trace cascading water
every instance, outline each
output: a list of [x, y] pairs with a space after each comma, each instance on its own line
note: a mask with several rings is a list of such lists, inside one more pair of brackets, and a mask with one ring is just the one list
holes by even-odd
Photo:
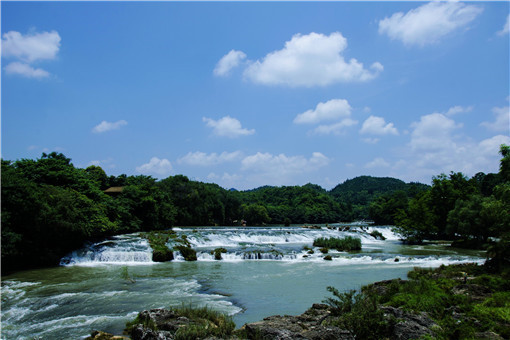
[[73, 252], [62, 259], [60, 264], [64, 266], [74, 265], [91, 266], [105, 264], [130, 265], [152, 264], [152, 250], [146, 240], [140, 238], [138, 234], [127, 234], [113, 237], [109, 240], [93, 244], [79, 250]]
[[[300, 314], [314, 303], [322, 301], [327, 295], [326, 287], [332, 285], [341, 290], [358, 289], [362, 285], [381, 280], [406, 277], [407, 272], [414, 267], [435, 267], [445, 264], [485, 261], [481, 252], [452, 249], [440, 244], [416, 246], [403, 245], [389, 227], [370, 227], [362, 229], [357, 226], [347, 227], [334, 224], [320, 228], [286, 227], [280, 226], [250, 228], [234, 227], [175, 228], [176, 236], [166, 245], [171, 249], [187, 240], [196, 251], [198, 261], [187, 263], [178, 251], [174, 251], [175, 261], [158, 263], [152, 261], [152, 250], [147, 241], [138, 234], [121, 235], [77, 250], [62, 259], [60, 267], [21, 272], [2, 278], [2, 339], [35, 338], [84, 338], [94, 329], [121, 334], [126, 322], [133, 319], [140, 310], [190, 304], [197, 306], [205, 306], [231, 314], [238, 326], [276, 314]], [[329, 249], [330, 261], [325, 261], [325, 256], [318, 247], [313, 247], [313, 239], [346, 236], [361, 238], [362, 250], [355, 252], [342, 252]], [[385, 240], [376, 238], [370, 233], [383, 235]], [[216, 248], [221, 255], [221, 260], [216, 260]]]

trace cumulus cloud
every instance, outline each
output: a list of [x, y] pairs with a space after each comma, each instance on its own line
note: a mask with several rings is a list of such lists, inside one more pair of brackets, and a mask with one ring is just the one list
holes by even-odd
[[50, 60], [55, 59], [60, 47], [61, 38], [56, 31], [36, 33], [24, 35], [15, 31], [10, 31], [2, 35], [2, 57], [14, 57], [25, 62], [29, 63], [40, 60]]
[[4, 68], [7, 74], [11, 74], [20, 75], [24, 77], [31, 78], [41, 79], [42, 78], [46, 78], [50, 76], [50, 73], [40, 68], [34, 68], [26, 63], [18, 62], [11, 62]]
[[207, 126], [213, 128], [213, 133], [218, 136], [222, 136], [227, 137], [234, 138], [242, 136], [251, 135], [255, 133], [255, 129], [250, 129], [242, 128], [241, 122], [238, 120], [229, 116], [225, 116], [218, 120], [214, 120], [203, 116], [203, 120]]
[[241, 157], [241, 151], [235, 151], [230, 153], [226, 152], [223, 152], [220, 154], [215, 153], [207, 154], [206, 153], [197, 151], [198, 152], [190, 152], [183, 157], [177, 160], [179, 164], [184, 164], [198, 166], [210, 166], [219, 164], [227, 162], [235, 161]]
[[390, 166], [390, 163], [389, 163], [382, 158], [381, 157], [377, 157], [379, 158], [376, 158], [372, 161], [366, 164], [365, 167], [366, 168], [386, 168]]
[[108, 131], [120, 129], [123, 126], [127, 125], [127, 121], [123, 120], [120, 120], [115, 122], [111, 122], [103, 121], [92, 129], [92, 132], [97, 133], [103, 133]]
[[443, 149], [453, 143], [452, 136], [452, 132], [463, 126], [460, 124], [456, 124], [455, 121], [439, 113], [433, 113], [433, 114], [422, 116], [419, 122], [412, 123], [414, 129], [411, 134], [411, 139], [410, 144], [413, 150], [428, 150]]
[[480, 125], [485, 127], [490, 130], [500, 132], [505, 132], [509, 133], [510, 129], [510, 110], [509, 105], [505, 107], [495, 107], [492, 109], [495, 119], [493, 122], [482, 122]]
[[502, 30], [498, 31], [497, 34], [501, 36], [508, 34], [509, 34], [510, 28], [510, 15], [508, 15], [506, 19], [506, 22]]
[[293, 123], [302, 124], [311, 124], [329, 120], [336, 120], [343, 117], [350, 117], [352, 109], [347, 100], [343, 99], [333, 99], [324, 103], [322, 102], [319, 103], [314, 110], [309, 110], [296, 116]]
[[313, 152], [311, 157], [308, 159], [301, 155], [295, 156], [288, 156], [284, 154], [275, 155], [268, 153], [261, 153], [259, 152], [254, 155], [245, 157], [242, 161], [242, 169], [254, 171], [267, 174], [271, 174], [278, 177], [293, 174], [311, 171], [324, 166], [328, 165], [330, 161], [328, 157], [319, 152]]
[[138, 167], [136, 167], [136, 171], [140, 173], [150, 175], [148, 174], [153, 174], [161, 176], [165, 176], [169, 175], [172, 170], [172, 166], [169, 160], [165, 159], [160, 159], [156, 157], [152, 157], [150, 161]]
[[361, 134], [384, 135], [399, 135], [398, 130], [395, 128], [393, 123], [386, 123], [383, 117], [371, 116], [365, 120], [360, 131]]
[[447, 116], [452, 116], [460, 113], [464, 113], [472, 111], [473, 107], [471, 106], [466, 107], [458, 106], [453, 106], [455, 107], [451, 107], [445, 114]]
[[217, 76], [227, 76], [233, 68], [238, 67], [243, 60], [246, 59], [246, 54], [241, 51], [232, 50], [220, 59], [217, 64], [213, 72]]
[[339, 32], [332, 33], [328, 36], [323, 34], [313, 32], [306, 35], [298, 34], [294, 35], [291, 40], [286, 42], [284, 48], [267, 54], [263, 59], [252, 62], [244, 72], [244, 77], [255, 83], [267, 85], [284, 85], [294, 87], [326, 86], [334, 83], [345, 82], [367, 81], [376, 77], [383, 69], [383, 65], [376, 61], [370, 67], [372, 71], [364, 68], [363, 64], [352, 58], [347, 62], [341, 53], [347, 48], [347, 39]]
[[40, 79], [49, 77], [50, 73], [40, 68], [36, 68], [31, 65], [32, 63], [45, 60], [51, 60], [55, 59], [60, 48], [60, 43], [61, 39], [57, 31], [34, 33], [24, 35], [16, 31], [10, 31], [2, 35], [2, 57], [7, 58], [14, 58], [16, 61], [11, 62], [4, 68], [7, 74], [20, 75], [24, 77]]
[[356, 125], [359, 122], [350, 118], [346, 118], [341, 121], [337, 123], [325, 125], [320, 125], [311, 131], [310, 134], [315, 135], [327, 135], [331, 134], [340, 135], [344, 133], [345, 132], [345, 128]]
[[391, 39], [400, 40], [407, 46], [416, 45], [422, 47], [426, 45], [436, 43], [442, 38], [459, 29], [464, 28], [476, 18], [483, 10], [481, 7], [452, 1], [453, 2], [430, 2], [417, 8], [413, 9], [406, 13], [398, 12], [379, 21], [379, 33], [388, 35]]

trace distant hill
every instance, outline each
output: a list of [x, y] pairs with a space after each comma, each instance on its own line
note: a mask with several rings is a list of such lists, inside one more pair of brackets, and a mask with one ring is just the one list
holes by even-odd
[[337, 202], [341, 202], [347, 205], [353, 213], [352, 219], [363, 218], [369, 218], [368, 209], [371, 202], [383, 195], [389, 195], [399, 191], [405, 192], [408, 197], [413, 197], [418, 193], [430, 187], [424, 184], [415, 182], [407, 183], [401, 180], [389, 177], [359, 176], [348, 180], [334, 187], [329, 193]]

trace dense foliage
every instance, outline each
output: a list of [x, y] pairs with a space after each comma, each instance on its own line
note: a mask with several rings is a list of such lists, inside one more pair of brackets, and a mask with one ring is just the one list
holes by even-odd
[[[305, 223], [312, 224], [355, 220], [362, 218], [372, 219], [378, 224], [397, 224], [397, 231], [409, 242], [419, 242], [427, 238], [463, 239], [466, 244], [487, 242], [491, 236], [507, 240], [510, 221], [510, 147], [503, 145], [500, 172], [496, 174], [476, 174], [471, 180], [459, 173], [434, 177], [432, 187], [417, 183], [405, 183], [397, 179], [362, 176], [343, 182], [329, 192], [317, 185], [271, 187], [266, 186], [246, 191], [226, 190], [215, 184], [193, 181], [180, 174], [158, 181], [150, 176], [109, 176], [99, 167], [76, 168], [67, 157], [60, 153], [43, 154], [39, 160], [23, 159], [14, 162], [2, 160], [2, 272], [26, 268], [57, 264], [62, 256], [87, 242], [122, 233], [170, 229], [173, 225], [188, 226], [223, 225], [241, 224], [244, 220], [247, 225]], [[504, 248], [493, 246], [491, 254], [497, 254], [496, 258], [507, 258]], [[105, 190], [114, 187], [113, 192]]]
[[456, 240], [455, 244], [471, 247], [479, 247], [488, 244], [491, 237], [505, 240], [509, 238], [510, 226], [510, 166], [510, 148], [505, 145], [501, 145], [501, 155], [500, 170], [498, 174], [487, 174], [479, 173], [469, 179], [461, 173], [452, 172], [448, 175], [442, 174], [433, 178], [433, 183], [431, 188], [418, 194], [400, 207], [395, 215], [396, 229], [408, 243], [419, 243], [426, 239], [437, 239]]
[[337, 202], [341, 202], [346, 206], [348, 215], [345, 220], [373, 219], [377, 224], [381, 225], [386, 224], [390, 225], [394, 223], [393, 215], [397, 209], [407, 204], [408, 199], [427, 189], [427, 185], [419, 183], [406, 183], [398, 179], [386, 177], [382, 178], [367, 176], [360, 176], [353, 179], [348, 180], [343, 183], [338, 185], [331, 190], [330, 194]]
[[487, 334], [492, 338], [508, 338], [510, 334], [510, 279], [508, 269], [494, 274], [487, 265], [465, 264], [452, 266], [443, 266], [434, 270], [418, 268], [408, 274], [409, 280], [390, 280], [363, 287], [360, 292], [353, 291], [341, 292], [331, 286], [327, 289], [335, 296], [324, 301], [331, 306], [335, 318], [329, 323], [349, 330], [355, 338], [371, 339], [388, 338], [396, 324], [400, 320], [385, 316], [382, 309], [389, 306], [411, 312], [424, 312], [438, 325], [430, 329], [436, 339], [464, 339], [487, 338]]
[[361, 239], [349, 236], [348, 236], [343, 238], [337, 238], [333, 237], [327, 238], [321, 237], [314, 240], [313, 245], [315, 247], [324, 247], [320, 251], [324, 253], [327, 252], [327, 249], [334, 249], [340, 251], [348, 251], [361, 250]]

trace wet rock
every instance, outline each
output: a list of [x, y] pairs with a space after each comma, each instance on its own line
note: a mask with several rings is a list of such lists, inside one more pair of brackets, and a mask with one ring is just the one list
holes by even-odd
[[394, 318], [396, 322], [393, 329], [391, 338], [397, 340], [417, 339], [426, 336], [434, 336], [434, 330], [439, 330], [440, 326], [435, 323], [425, 312], [416, 313], [405, 311], [400, 308], [386, 306], [381, 308], [387, 318]]

